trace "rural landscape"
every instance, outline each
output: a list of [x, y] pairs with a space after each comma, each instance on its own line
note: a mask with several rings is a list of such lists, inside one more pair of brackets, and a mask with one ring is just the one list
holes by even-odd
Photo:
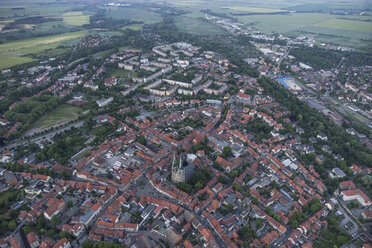
[[27, 248], [113, 247], [158, 248], [179, 247], [238, 248], [242, 247], [305, 248], [372, 248], [372, 0], [159, 0], [0, 0], [0, 247]]

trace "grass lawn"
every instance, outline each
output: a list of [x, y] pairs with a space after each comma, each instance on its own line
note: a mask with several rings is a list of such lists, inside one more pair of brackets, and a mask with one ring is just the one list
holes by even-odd
[[0, 69], [2, 69], [9, 68], [13, 66], [22, 64], [30, 62], [35, 61], [34, 59], [27, 57], [22, 57], [5, 54], [0, 54]]
[[129, 73], [129, 71], [122, 69], [118, 69], [114, 70], [111, 74], [111, 77], [123, 78], [127, 78], [127, 77]]
[[44, 116], [35, 123], [34, 127], [37, 128], [45, 129], [67, 122], [76, 118], [82, 113], [81, 109], [77, 107], [69, 105], [62, 105], [62, 106]]
[[332, 20], [327, 20], [323, 22], [317, 23], [315, 26], [321, 27], [338, 29], [355, 31], [364, 32], [372, 32], [372, 23], [370, 22], [353, 20], [337, 19], [330, 19]]
[[141, 29], [143, 25], [144, 24], [131, 24], [133, 25], [128, 25], [121, 28], [122, 30], [129, 29], [136, 31], [141, 30]]
[[9, 209], [10, 206], [16, 202], [16, 200], [17, 196], [20, 191], [18, 190], [8, 190], [4, 192], [1, 192], [0, 195], [0, 203], [1, 201], [4, 205], [4, 207], [1, 207], [0, 210], [0, 214], [2, 214], [6, 213]]
[[51, 49], [57, 47], [63, 42], [80, 38], [84, 36], [88, 31], [79, 31], [77, 32], [73, 32], [57, 35], [29, 39], [1, 44], [0, 45], [0, 52], [4, 52], [8, 51], [23, 54], [35, 54], [43, 51], [47, 49]]
[[89, 24], [89, 19], [91, 18], [87, 15], [84, 15], [81, 11], [79, 12], [68, 12], [64, 14], [63, 15], [63, 19], [65, 23], [69, 25], [80, 26], [85, 24]]

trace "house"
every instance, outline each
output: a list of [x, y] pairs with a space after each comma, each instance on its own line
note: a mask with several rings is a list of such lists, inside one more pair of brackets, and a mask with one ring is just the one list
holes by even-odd
[[349, 168], [353, 171], [353, 175], [359, 174], [362, 170], [361, 169], [361, 168], [354, 164]]
[[323, 141], [327, 141], [328, 139], [328, 137], [323, 133], [319, 133], [317, 136], [317, 138]]
[[9, 121], [5, 119], [0, 118], [0, 125], [5, 126], [9, 124]]
[[26, 237], [29, 244], [31, 248], [34, 248], [39, 247], [40, 243], [39, 244], [39, 240], [38, 238], [34, 232], [29, 232], [31, 233], [28, 233]]
[[363, 211], [361, 215], [363, 219], [368, 220], [372, 220], [372, 210], [366, 210], [364, 211]]
[[337, 167], [333, 169], [332, 170], [329, 174], [330, 178], [334, 179], [335, 178], [341, 178], [346, 176], [346, 174], [339, 168]]
[[7, 184], [12, 185], [13, 185], [17, 184], [18, 180], [17, 179], [14, 175], [13, 173], [4, 173], [4, 177]]
[[315, 161], [319, 164], [323, 164], [325, 162], [326, 158], [323, 154], [319, 154], [321, 155], [317, 155], [315, 159]]
[[62, 239], [53, 246], [53, 248], [70, 248], [71, 246], [70, 242], [65, 238]]
[[344, 202], [345, 201], [351, 201], [355, 200], [359, 202], [359, 204], [363, 206], [364, 207], [368, 207], [372, 205], [372, 202], [368, 196], [363, 193], [360, 189], [356, 189], [352, 190], [348, 190], [342, 191], [340, 195]]
[[356, 189], [356, 187], [352, 181], [344, 181], [340, 182], [340, 186], [339, 184], [341, 190], [347, 190]]
[[118, 81], [118, 79], [114, 77], [109, 77], [111, 78], [106, 78], [104, 81], [104, 85], [107, 87], [111, 87], [116, 85]]
[[12, 248], [20, 248], [21, 246], [20, 247], [20, 242], [13, 236], [12, 235], [9, 239], [9, 243], [10, 243]]
[[56, 198], [50, 198], [47, 203], [46, 205], [50, 207], [47, 208], [47, 210], [43, 211], [43, 215], [50, 221], [51, 221], [52, 217], [59, 214], [64, 208], [66, 204], [65, 204], [64, 200], [60, 200]]
[[113, 97], [112, 97], [105, 99], [106, 98], [102, 98], [96, 101], [96, 102], [99, 107], [103, 107], [109, 104], [113, 101]]

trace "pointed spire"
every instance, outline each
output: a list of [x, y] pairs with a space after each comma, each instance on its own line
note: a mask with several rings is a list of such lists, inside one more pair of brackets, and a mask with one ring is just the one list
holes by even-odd
[[172, 171], [175, 167], [176, 159], [175, 154], [176, 153], [174, 153], [172, 165]]

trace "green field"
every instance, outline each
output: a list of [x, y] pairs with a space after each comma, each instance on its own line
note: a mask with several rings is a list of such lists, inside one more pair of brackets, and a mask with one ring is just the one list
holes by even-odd
[[238, 20], [246, 24], [254, 24], [254, 26], [265, 33], [270, 33], [274, 32], [283, 33], [298, 29], [306, 26], [310, 26], [329, 19], [334, 18], [334, 16], [326, 14], [316, 13], [291, 13], [293, 14], [279, 15], [257, 15], [241, 16], [237, 16]]
[[74, 32], [57, 35], [42, 37], [13, 42], [2, 44], [0, 44], [0, 52], [12, 52], [20, 54], [35, 54], [43, 51], [47, 49], [56, 48], [63, 42], [80, 38], [84, 36], [88, 31], [77, 31], [79, 32]]
[[13, 66], [22, 64], [34, 61], [34, 59], [27, 57], [23, 57], [15, 56], [7, 54], [0, 54], [0, 69], [2, 69], [9, 68]]
[[44, 116], [40, 119], [34, 124], [34, 128], [47, 129], [53, 127], [53, 126], [62, 124], [74, 119], [76, 119], [82, 112], [83, 111], [79, 108], [74, 106], [68, 105], [62, 105], [62, 106]]
[[318, 41], [346, 46], [356, 47], [356, 48], [370, 45], [372, 43], [367, 41], [372, 39], [372, 22], [359, 21], [369, 19], [365, 16], [347, 16], [348, 20], [338, 18], [345, 18], [345, 16], [340, 16], [321, 13], [290, 13], [292, 14], [266, 15], [257, 15], [237, 16], [238, 20], [243, 23], [251, 25], [267, 34], [278, 33], [294, 37], [300, 35], [312, 36]]
[[143, 25], [144, 24], [131, 24], [133, 25], [128, 25], [121, 28], [122, 30], [129, 29], [136, 31], [141, 30]]
[[246, 7], [244, 6], [226, 6], [222, 7], [225, 8], [236, 11], [248, 12], [261, 13], [275, 13], [282, 12], [284, 11], [279, 9], [263, 8]]
[[137, 21], [142, 21], [146, 24], [150, 24], [158, 22], [162, 20], [162, 18], [160, 14], [153, 12], [147, 10], [143, 8], [131, 8], [133, 7], [128, 8], [108, 7], [103, 7], [106, 11], [106, 17], [110, 18], [111, 17], [115, 19], [125, 19]]
[[372, 22], [360, 21], [354, 20], [336, 19], [332, 19], [317, 24], [314, 26], [329, 28], [347, 30], [363, 32], [372, 32]]
[[85, 24], [89, 24], [89, 19], [90, 19], [88, 15], [84, 15], [81, 11], [79, 12], [68, 12], [64, 14], [63, 15], [63, 19], [66, 24], [76, 26], [81, 26]]
[[125, 78], [128, 76], [129, 72], [129, 71], [122, 69], [115, 69], [110, 75], [112, 76], [110, 77]]
[[178, 28], [179, 28], [181, 32], [188, 33], [195, 35], [211, 36], [218, 35], [222, 35], [227, 33], [228, 32], [224, 30], [218, 26], [198, 19], [185, 17], [181, 17], [183, 18], [176, 18], [176, 24]]
[[180, 1], [172, 2], [172, 4], [179, 6], [197, 6], [206, 4], [206, 1], [191, 0], [187, 0], [185, 1]]

